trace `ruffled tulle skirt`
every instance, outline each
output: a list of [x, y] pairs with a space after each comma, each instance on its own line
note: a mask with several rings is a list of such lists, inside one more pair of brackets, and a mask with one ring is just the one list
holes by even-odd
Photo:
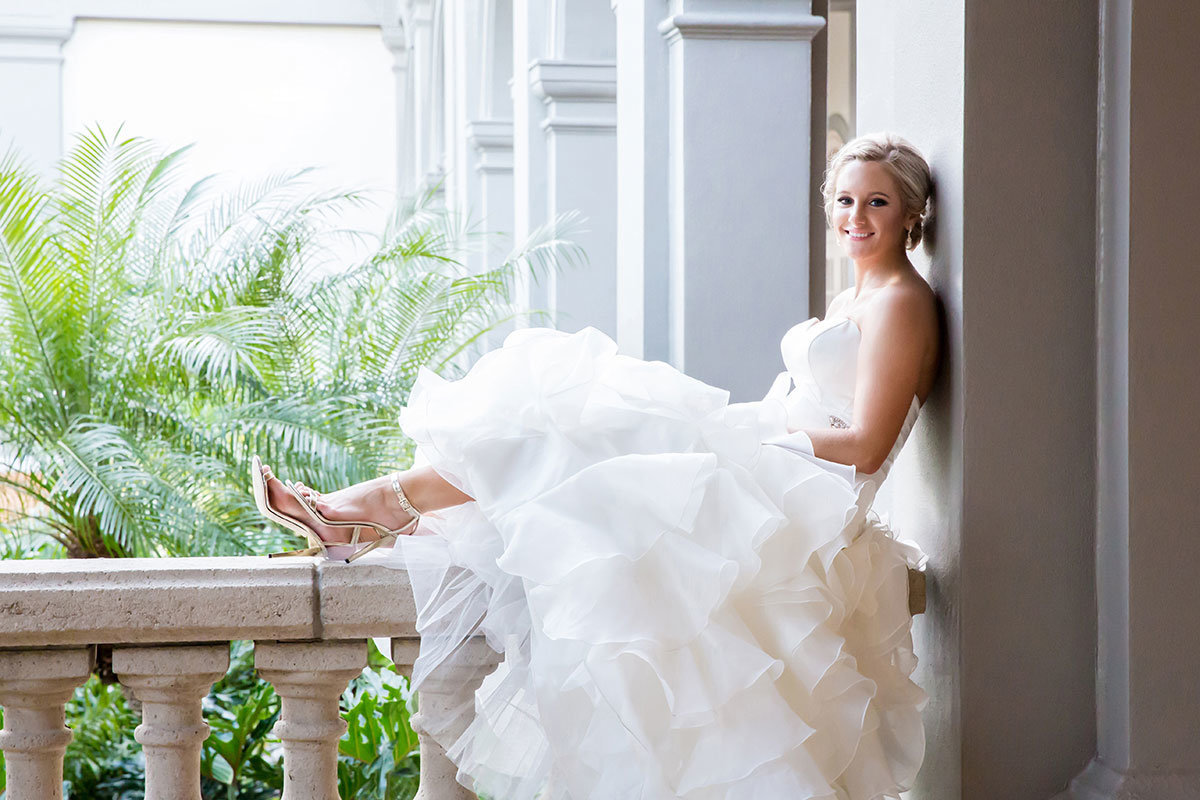
[[924, 755], [921, 710], [928, 696], [909, 678], [915, 666], [907, 601], [907, 569], [924, 561], [917, 546], [899, 540], [863, 503], [844, 471], [816, 458], [761, 443], [783, 425], [776, 403], [729, 404], [727, 393], [685, 376], [667, 365], [620, 356], [612, 340], [590, 328], [573, 335], [532, 328], [515, 333], [456, 382], [422, 372], [400, 422], [426, 462], [476, 501], [424, 516], [417, 535], [402, 538], [382, 563], [409, 571], [422, 640], [412, 679], [416, 690], [477, 656], [463, 644], [480, 635], [502, 658], [466, 703], [421, 706], [422, 722], [458, 767], [458, 782], [496, 800], [535, 798], [582, 800], [771, 800], [892, 798], [911, 784]]

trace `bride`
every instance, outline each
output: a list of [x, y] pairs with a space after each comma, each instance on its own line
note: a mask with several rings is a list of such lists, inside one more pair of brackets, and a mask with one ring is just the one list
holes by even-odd
[[271, 519], [309, 537], [312, 552], [353, 559], [375, 548], [369, 560], [409, 572], [422, 646], [413, 673], [413, 688], [464, 656], [466, 639], [480, 635], [503, 658], [464, 707], [422, 710], [423, 726], [447, 751], [464, 786], [493, 798], [759, 800], [894, 798], [910, 786], [924, 756], [923, 691], [909, 679], [915, 665], [907, 600], [907, 569], [922, 566], [924, 555], [867, 512], [933, 385], [940, 355], [935, 295], [907, 257], [922, 239], [930, 200], [930, 169], [915, 147], [894, 134], [872, 134], [849, 141], [829, 163], [823, 188], [827, 220], [855, 269], [855, 285], [832, 300], [825, 319], [810, 318], [788, 330], [780, 343], [785, 370], [762, 401], [730, 404], [727, 394], [666, 366], [619, 355], [612, 340], [590, 327], [572, 335], [543, 328], [516, 331], [456, 382], [422, 371], [401, 417], [402, 428], [418, 445], [417, 466], [328, 494], [281, 481], [256, 459], [252, 471], [259, 508]]

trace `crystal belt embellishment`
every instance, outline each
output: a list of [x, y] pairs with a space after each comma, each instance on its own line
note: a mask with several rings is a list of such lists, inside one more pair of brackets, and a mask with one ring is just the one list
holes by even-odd
[[830, 425], [835, 428], [850, 428], [849, 423], [835, 415], [829, 415]]

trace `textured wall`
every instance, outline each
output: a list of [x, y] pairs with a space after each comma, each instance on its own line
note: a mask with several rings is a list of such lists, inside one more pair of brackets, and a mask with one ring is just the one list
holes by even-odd
[[1196, 688], [1200, 658], [1200, 582], [1195, 577], [1200, 558], [1200, 492], [1200, 417], [1196, 412], [1200, 383], [1197, 353], [1200, 328], [1196, 231], [1200, 229], [1200, 211], [1195, 201], [1200, 171], [1200, 73], [1194, 41], [1200, 26], [1200, 5], [1179, 3], [1132, 4], [1132, 31], [1130, 97], [1128, 323], [1129, 407], [1129, 738], [1130, 772], [1187, 773], [1186, 790], [1156, 796], [1195, 797], [1200, 788], [1200, 698]]
[[1056, 793], [1088, 761], [1095, 747], [1095, 319], [1095, 228], [1098, 14], [1095, 2], [967, 3], [966, 45], [964, 235], [964, 314], [966, 421], [964, 435], [963, 602], [963, 769], [964, 795], [973, 798], [1046, 798]]

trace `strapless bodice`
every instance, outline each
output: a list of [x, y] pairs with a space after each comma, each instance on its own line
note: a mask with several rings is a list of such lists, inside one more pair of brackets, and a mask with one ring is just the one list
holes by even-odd
[[[780, 345], [786, 372], [794, 385], [783, 401], [788, 410], [788, 424], [790, 428], [847, 427], [853, 423], [858, 350], [861, 340], [861, 331], [852, 319], [845, 317], [820, 318], [812, 317], [792, 327], [783, 337]], [[921, 406], [918, 397], [914, 394], [899, 434], [883, 464], [875, 473], [865, 474], [856, 471], [857, 482], [869, 481], [878, 486], [887, 474], [913, 428]]]

